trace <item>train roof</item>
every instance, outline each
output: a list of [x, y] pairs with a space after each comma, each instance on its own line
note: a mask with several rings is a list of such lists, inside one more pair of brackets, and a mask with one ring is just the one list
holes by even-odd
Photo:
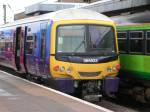
[[63, 20], [85, 20], [83, 19], [90, 20], [99, 20], [113, 22], [110, 18], [104, 15], [97, 12], [86, 9], [63, 9], [65, 10], [61, 10], [59, 11], [53, 12], [46, 14], [45, 14], [38, 16], [31, 17], [24, 19], [18, 20], [14, 22], [10, 23], [0, 26], [1, 28], [4, 27], [12, 26], [16, 25], [23, 24], [31, 22], [46, 20], [58, 21]]
[[144, 24], [139, 23], [141, 24], [137, 24], [123, 25], [117, 26], [117, 30], [120, 31], [133, 30], [149, 30], [150, 28], [150, 23], [142, 23]]

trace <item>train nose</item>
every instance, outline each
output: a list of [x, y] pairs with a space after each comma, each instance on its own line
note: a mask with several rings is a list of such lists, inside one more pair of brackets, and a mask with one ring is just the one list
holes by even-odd
[[115, 62], [112, 62], [108, 64], [80, 64], [74, 63], [70, 64], [70, 65], [66, 71], [68, 72], [65, 72], [69, 75], [70, 75], [75, 79], [103, 79], [104, 77], [111, 76], [116, 76], [117, 74], [119, 69], [117, 61], [113, 61]]

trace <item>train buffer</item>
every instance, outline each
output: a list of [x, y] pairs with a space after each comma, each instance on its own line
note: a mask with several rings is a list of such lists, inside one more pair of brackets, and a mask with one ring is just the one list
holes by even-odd
[[36, 84], [12, 75], [2, 71], [0, 71], [0, 112], [111, 112], [113, 111], [104, 108], [85, 101], [79, 99], [52, 89], [41, 85]]

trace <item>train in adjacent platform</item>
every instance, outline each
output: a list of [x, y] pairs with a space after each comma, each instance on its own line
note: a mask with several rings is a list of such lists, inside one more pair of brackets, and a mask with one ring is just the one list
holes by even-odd
[[118, 34], [118, 40], [120, 55], [121, 70], [120, 71], [119, 76], [121, 80], [121, 89], [123, 89], [124, 93], [132, 95], [135, 99], [141, 102], [147, 103], [149, 102], [150, 104], [150, 12], [148, 11], [144, 12], [143, 12], [136, 14], [130, 15], [129, 17], [127, 16], [114, 18], [114, 19], [118, 24], [117, 28]]
[[68, 9], [29, 18], [17, 21], [0, 26], [0, 65], [2, 65], [13, 69], [29, 78], [34, 77], [44, 80], [48, 81], [50, 84], [55, 85], [56, 89], [66, 93], [71, 93], [78, 92], [85, 96], [96, 96], [100, 97], [102, 93], [112, 96], [117, 92], [118, 84], [119, 79], [116, 76], [120, 68], [119, 60], [118, 55], [117, 40], [116, 35], [117, 35], [114, 22], [107, 17], [103, 15], [96, 12], [84, 9]]

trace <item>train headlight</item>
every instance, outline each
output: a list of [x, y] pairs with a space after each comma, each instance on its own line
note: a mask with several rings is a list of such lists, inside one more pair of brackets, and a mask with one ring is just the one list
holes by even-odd
[[67, 68], [66, 72], [68, 72], [66, 73], [70, 75], [72, 72], [72, 68], [70, 66], [69, 68]]
[[101, 81], [98, 81], [98, 85], [100, 88], [101, 84]]
[[61, 68], [60, 66], [60, 71], [63, 72], [65, 71], [65, 67], [63, 65]]
[[117, 70], [115, 65], [114, 67], [113, 65], [112, 70], [115, 71]]
[[79, 84], [78, 81], [74, 81], [74, 87], [77, 88]]
[[107, 67], [107, 72], [112, 72], [112, 67]]

